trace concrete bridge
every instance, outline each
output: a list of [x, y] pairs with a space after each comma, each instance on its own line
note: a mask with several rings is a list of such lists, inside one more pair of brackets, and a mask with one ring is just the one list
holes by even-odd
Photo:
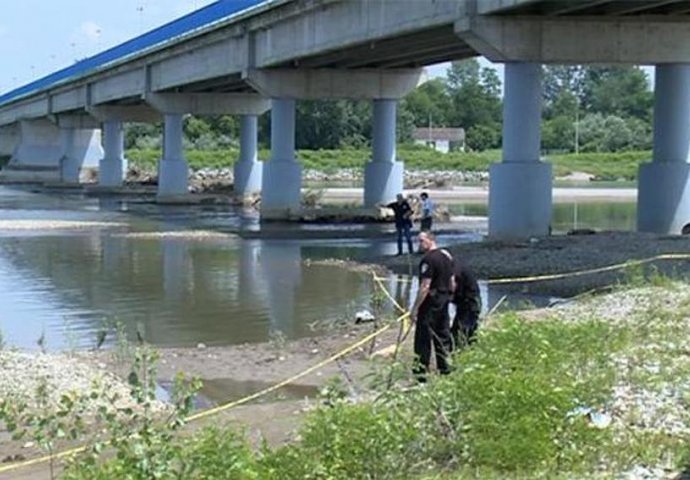
[[[300, 207], [301, 168], [295, 157], [295, 101], [306, 99], [368, 99], [374, 106], [372, 157], [365, 169], [364, 206], [389, 200], [402, 189], [403, 165], [396, 158], [396, 102], [420, 83], [422, 66], [480, 55], [505, 64], [503, 143], [503, 162], [491, 166], [489, 234], [502, 238], [547, 234], [551, 217], [551, 165], [540, 161], [541, 64], [622, 63], [656, 65], [653, 158], [640, 169], [638, 202], [638, 230], [678, 234], [690, 221], [690, 192], [688, 154], [690, 134], [690, 1], [682, 0], [222, 0], [178, 20], [8, 94], [0, 96], [0, 148], [13, 156], [3, 175], [78, 182], [81, 167], [98, 164], [100, 185], [111, 187], [121, 184], [125, 167], [122, 124], [128, 121], [164, 121], [164, 149], [159, 165], [159, 196], [162, 200], [186, 194], [188, 169], [182, 146], [183, 114], [241, 114], [241, 154], [235, 165], [236, 191], [241, 195], [262, 192], [262, 216], [280, 216]], [[264, 164], [257, 161], [257, 116], [270, 109], [271, 113], [271, 159]], [[106, 138], [101, 148], [100, 129]]]

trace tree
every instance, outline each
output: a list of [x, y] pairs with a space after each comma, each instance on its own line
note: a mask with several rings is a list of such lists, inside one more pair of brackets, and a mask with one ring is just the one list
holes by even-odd
[[644, 71], [635, 66], [612, 66], [608, 67], [587, 67], [583, 85], [582, 104], [587, 113], [599, 113], [605, 116], [611, 115], [626, 118], [636, 118], [646, 122], [651, 122], [652, 117], [653, 95], [649, 87], [649, 82]]
[[570, 116], [561, 115], [551, 119], [546, 120], [542, 122], [541, 141], [542, 150], [558, 150], [573, 151], [575, 140], [575, 123]]
[[448, 119], [450, 101], [447, 85], [444, 79], [440, 78], [435, 78], [425, 83], [408, 94], [401, 103], [406, 110], [409, 111], [413, 118], [413, 124], [417, 127], [425, 127], [430, 125], [440, 127], [445, 127], [449, 126]]
[[551, 115], [550, 110], [553, 105], [558, 103], [563, 95], [573, 99], [576, 105], [581, 100], [584, 87], [585, 68], [581, 66], [547, 65], [543, 67], [543, 86], [544, 106], [545, 116], [549, 117], [558, 115], [558, 113]]
[[[451, 100], [452, 109], [448, 115], [449, 125], [466, 129], [469, 148], [482, 149], [495, 147], [500, 144], [502, 114], [500, 92], [500, 81], [495, 71], [489, 68], [481, 68], [476, 58], [459, 62], [454, 62], [448, 70], [448, 93]], [[473, 129], [476, 141], [471, 140], [471, 133]]]
[[151, 124], [145, 123], [127, 123], [125, 130], [125, 149], [140, 148], [160, 148], [162, 141], [162, 123]]
[[470, 127], [466, 134], [466, 144], [469, 149], [476, 151], [481, 151], [496, 147], [500, 142], [500, 135], [498, 129], [488, 125], [477, 125]]

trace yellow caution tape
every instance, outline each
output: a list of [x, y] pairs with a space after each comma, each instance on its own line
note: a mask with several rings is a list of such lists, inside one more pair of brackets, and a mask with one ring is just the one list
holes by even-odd
[[[487, 279], [486, 283], [491, 285], [513, 283], [528, 283], [542, 281], [554, 280], [600, 273], [622, 269], [627, 267], [636, 266], [660, 260], [690, 260], [690, 254], [661, 254], [656, 256], [637, 260], [630, 260], [622, 263], [601, 267], [583, 270], [553, 274], [537, 275], [533, 276], [501, 278]], [[375, 276], [375, 279], [380, 282], [386, 278]], [[399, 282], [410, 280], [398, 280]]]
[[[231, 409], [266, 395], [300, 379], [301, 378], [335, 361], [351, 352], [387, 330], [395, 323], [402, 321], [409, 317], [409, 311], [401, 315], [393, 322], [385, 325], [351, 345], [295, 375], [271, 386], [235, 401], [197, 413], [186, 418], [186, 421], [191, 422]], [[51, 456], [45, 456], [26, 461], [0, 466], [0, 474], [15, 470], [26, 468], [35, 465], [49, 462], [51, 459], [60, 460], [83, 452], [89, 447], [85, 446], [81, 446], [72, 449], [57, 453]]]
[[[305, 376], [346, 355], [361, 346], [390, 328], [394, 323], [403, 322], [403, 331], [406, 332], [410, 329], [409, 320], [410, 313], [400, 305], [385, 287], [383, 283], [384, 278], [374, 275], [374, 278], [385, 294], [402, 314], [394, 322], [385, 325], [351, 345], [320, 362], [289, 378], [241, 399], [190, 416], [186, 420], [190, 422], [226, 411], [261, 397], [279, 389]], [[605, 272], [648, 263], [659, 260], [677, 260], [690, 259], [690, 254], [661, 254], [647, 259], [635, 260], [613, 265], [572, 272], [524, 277], [492, 279], [488, 280], [488, 284], [523, 283], [561, 279]], [[16, 463], [0, 466], [0, 474], [35, 465], [48, 462], [52, 459], [58, 460], [84, 452], [88, 446], [82, 446], [51, 455]]]
[[517, 283], [528, 283], [542, 281], [562, 279], [612, 271], [653, 262], [659, 260], [677, 260], [690, 259], [690, 254], [661, 254], [656, 256], [644, 259], [636, 260], [632, 260], [622, 263], [596, 268], [571, 272], [523, 277], [491, 279], [486, 282], [492, 285], [498, 284]]

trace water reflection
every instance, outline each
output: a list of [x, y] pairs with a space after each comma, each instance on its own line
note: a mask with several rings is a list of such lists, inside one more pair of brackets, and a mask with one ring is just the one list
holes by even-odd
[[[569, 202], [557, 203], [553, 204], [552, 227], [554, 233], [562, 233], [573, 229], [590, 228], [588, 229], [634, 231], [636, 227], [636, 202], [591, 202]], [[487, 204], [476, 203], [449, 204], [450, 211], [454, 215], [473, 216], [484, 217], [489, 214]]]
[[[265, 341], [277, 330], [288, 338], [308, 336], [329, 328], [334, 321], [354, 321], [354, 313], [363, 308], [371, 309], [372, 284], [370, 276], [313, 261], [325, 258], [348, 258], [365, 261], [395, 252], [395, 235], [380, 236], [381, 226], [358, 227], [310, 226], [313, 238], [297, 240], [247, 240], [229, 236], [204, 240], [165, 236], [146, 238], [124, 235], [128, 232], [166, 232], [179, 229], [208, 228], [218, 232], [259, 229], [256, 215], [216, 206], [193, 208], [158, 206], [140, 201], [60, 195], [46, 195], [0, 188], [0, 220], [59, 220], [117, 222], [125, 227], [66, 230], [0, 231], [0, 329], [7, 344], [36, 349], [36, 340], [45, 331], [47, 349], [88, 348], [95, 344], [96, 334], [106, 323], [121, 322], [132, 340], [139, 328], [150, 343], [163, 346], [221, 345]], [[408, 309], [418, 289], [414, 277], [419, 257], [410, 257], [409, 275], [393, 275], [386, 279], [386, 286], [401, 306]], [[486, 311], [503, 296], [502, 290], [481, 286]], [[549, 297], [511, 296], [512, 303], [528, 300], [537, 305], [548, 304]], [[476, 236], [443, 236], [440, 243], [476, 240]], [[612, 205], [613, 212], [601, 207], [596, 215], [614, 217], [620, 204]], [[351, 237], [361, 233], [361, 238], [331, 238], [343, 227]], [[575, 219], [583, 226], [587, 215], [579, 205]], [[316, 238], [327, 230], [331, 239]], [[635, 218], [633, 209], [622, 218]], [[572, 220], [573, 212], [568, 210], [563, 215]], [[397, 312], [389, 301], [388, 312]]]
[[64, 334], [66, 328], [78, 337], [71, 341], [82, 347], [92, 346], [97, 331], [105, 321], [123, 323], [131, 336], [142, 324], [146, 340], [157, 345], [229, 344], [267, 340], [269, 332], [278, 330], [289, 338], [313, 334], [310, 325], [338, 316], [355, 304], [368, 305], [369, 292], [362, 280], [363, 275], [332, 266], [309, 266], [304, 264], [299, 242], [217, 240], [199, 241], [176, 238], [143, 239], [103, 232], [94, 234], [12, 237], [0, 241], [0, 299], [6, 307], [0, 325], [9, 343], [30, 349], [44, 328], [50, 349], [68, 347]]

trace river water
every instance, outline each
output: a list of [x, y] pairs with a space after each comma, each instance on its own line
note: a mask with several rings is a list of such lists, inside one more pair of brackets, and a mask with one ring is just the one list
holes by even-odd
[[[390, 226], [303, 226], [270, 224], [262, 233], [256, 214], [224, 206], [188, 207], [161, 206], [138, 198], [125, 199], [95, 198], [63, 191], [43, 192], [0, 186], [0, 330], [5, 345], [29, 349], [63, 350], [94, 347], [100, 331], [109, 330], [106, 344], [114, 342], [113, 325], [120, 324], [130, 340], [140, 333], [146, 341], [158, 346], [224, 345], [309, 336], [328, 329], [335, 322], [353, 322], [357, 311], [371, 308], [372, 282], [369, 275], [318, 262], [329, 257], [365, 260], [396, 252]], [[556, 224], [566, 229], [573, 220], [580, 227], [629, 229], [635, 206], [626, 204], [594, 205], [556, 205]], [[386, 284], [402, 305], [409, 305], [416, 286], [405, 276], [391, 275]], [[526, 302], [544, 306], [551, 298], [511, 295], [508, 302], [514, 305]], [[441, 243], [480, 239], [478, 232], [457, 233], [441, 237]], [[489, 290], [482, 284], [485, 308], [489, 308], [504, 295], [500, 289]], [[179, 233], [196, 228], [230, 235], [189, 238]], [[485, 215], [485, 205], [459, 205], [452, 208], [465, 214]], [[55, 222], [90, 222], [80, 228]], [[31, 228], [22, 228], [25, 221], [31, 222]]]

